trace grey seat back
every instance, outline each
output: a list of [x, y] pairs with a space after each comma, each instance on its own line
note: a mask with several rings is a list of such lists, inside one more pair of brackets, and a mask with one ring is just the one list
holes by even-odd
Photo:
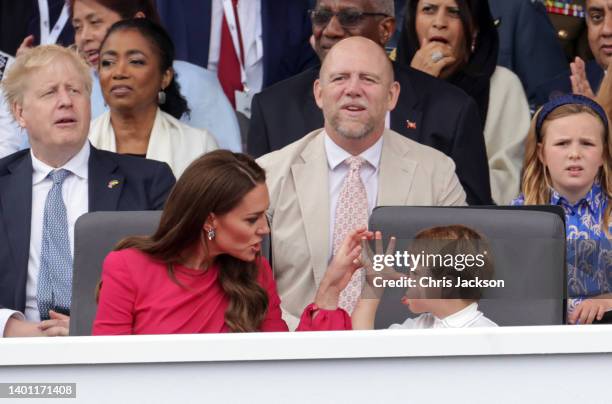
[[[564, 293], [566, 288], [565, 249], [565, 228], [563, 211], [557, 206], [520, 207], [376, 207], [370, 218], [370, 230], [382, 230], [384, 237], [396, 236], [399, 241], [413, 239], [417, 232], [429, 227], [456, 224], [463, 224], [476, 230], [487, 238], [493, 250], [495, 278], [505, 280], [505, 289], [484, 289], [480, 307], [484, 314], [500, 325], [546, 325], [563, 324], [565, 315]], [[390, 324], [403, 322], [407, 317], [413, 316], [400, 301], [405, 289], [387, 287], [377, 313], [375, 328], [387, 328]]]
[[91, 335], [92, 325], [96, 311], [95, 290], [101, 276], [102, 264], [106, 256], [122, 238], [133, 235], [150, 235], [156, 230], [162, 211], [127, 211], [125, 212], [98, 212], [88, 213], [80, 217], [75, 224], [75, 239], [70, 331], [71, 336]]

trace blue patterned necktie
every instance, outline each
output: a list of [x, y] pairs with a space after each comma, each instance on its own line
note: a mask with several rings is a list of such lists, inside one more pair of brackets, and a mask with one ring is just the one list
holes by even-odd
[[37, 299], [41, 320], [49, 319], [49, 309], [59, 310], [63, 312], [69, 312], [71, 300], [72, 268], [72, 260], [68, 229], [67, 211], [62, 196], [62, 182], [72, 173], [63, 169], [51, 171], [48, 176], [53, 182], [52, 187], [48, 193], [45, 204], [44, 213], [39, 277], [37, 291]]

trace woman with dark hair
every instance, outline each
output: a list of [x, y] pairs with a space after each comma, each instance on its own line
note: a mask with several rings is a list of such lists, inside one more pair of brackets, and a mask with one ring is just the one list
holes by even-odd
[[[174, 117], [194, 127], [208, 130], [214, 135], [220, 147], [236, 151], [241, 151], [240, 132], [234, 110], [225, 97], [216, 75], [198, 66], [182, 61], [173, 61], [172, 66], [175, 78], [187, 103], [190, 112]], [[75, 42], [80, 54], [94, 68], [98, 68], [101, 43], [111, 26], [122, 19], [145, 18], [159, 24], [160, 20], [153, 0], [68, 0], [70, 15], [75, 31]], [[92, 92], [92, 117], [96, 118], [107, 110], [96, 75], [94, 73], [94, 84]]]
[[405, 11], [404, 23], [397, 50], [397, 61], [454, 84], [473, 97], [478, 106], [484, 127], [484, 133], [489, 165], [491, 188], [494, 201], [499, 204], [508, 204], [518, 191], [524, 143], [529, 127], [530, 117], [528, 104], [520, 80], [509, 70], [497, 65], [498, 43], [497, 29], [492, 18], [487, 0], [408, 0]]
[[[157, 231], [150, 237], [130, 237], [120, 242], [115, 251], [109, 254], [104, 262], [98, 309], [93, 327], [94, 335], [278, 331], [288, 331], [287, 326], [281, 317], [280, 301], [269, 264], [260, 254], [261, 241], [270, 232], [266, 215], [269, 203], [264, 171], [248, 156], [218, 149], [201, 157], [192, 163], [179, 180], [169, 196]], [[371, 237], [371, 233], [359, 229], [350, 234], [330, 264], [316, 294], [315, 301], [304, 310], [298, 330], [330, 329], [350, 329], [350, 318], [346, 312], [337, 308], [339, 293], [348, 283], [354, 271], [360, 266], [360, 237]]]
[[109, 30], [101, 45], [98, 73], [104, 98], [110, 109], [92, 122], [90, 133], [90, 142], [97, 148], [120, 153], [138, 155], [168, 163], [177, 178], [191, 162], [202, 154], [218, 148], [215, 140], [206, 130], [193, 128], [177, 120], [187, 109], [187, 105], [180, 93], [173, 74], [172, 64], [174, 53], [172, 41], [162, 27], [147, 19], [137, 18], [117, 22]]

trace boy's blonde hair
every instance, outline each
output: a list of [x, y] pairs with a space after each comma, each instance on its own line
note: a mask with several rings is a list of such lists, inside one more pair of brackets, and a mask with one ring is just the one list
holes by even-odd
[[[453, 225], [439, 226], [423, 229], [416, 234], [415, 238], [426, 253], [460, 255], [470, 254], [475, 256], [481, 253], [484, 264], [476, 270], [472, 269], [459, 272], [451, 266], [442, 265], [431, 268], [428, 272], [431, 276], [437, 279], [452, 279], [454, 286], [459, 275], [463, 280], [471, 280], [477, 277], [481, 279], [492, 279], [494, 271], [490, 249], [487, 239], [474, 229], [464, 225], [455, 224]], [[442, 298], [459, 298], [473, 300], [479, 300], [483, 294], [479, 287], [442, 287]], [[437, 241], [433, 243], [426, 243], [427, 239]]]
[[[602, 191], [609, 201], [612, 196], [612, 180], [610, 169], [612, 162], [612, 148], [609, 140], [610, 134], [605, 128], [601, 118], [596, 112], [587, 105], [579, 104], [566, 104], [556, 108], [547, 115], [541, 129], [541, 140], [537, 137], [536, 124], [538, 117], [542, 110], [541, 107], [533, 117], [526, 141], [521, 187], [521, 191], [524, 197], [525, 205], [546, 205], [550, 203], [552, 180], [547, 168], [538, 156], [538, 145], [543, 143], [546, 135], [547, 124], [553, 120], [581, 113], [586, 113], [597, 118], [602, 125], [603, 164], [598, 176], [601, 185]], [[612, 208], [612, 204], [608, 203], [604, 212], [602, 225], [606, 236], [610, 235], [608, 230]]]
[[23, 97], [29, 77], [37, 70], [54, 62], [59, 59], [69, 60], [81, 75], [88, 95], [91, 96], [92, 86], [92, 80], [89, 66], [86, 63], [78, 54], [75, 50], [55, 45], [42, 45], [27, 50], [20, 54], [5, 74], [4, 78], [0, 84], [8, 104], [12, 109], [15, 104], [21, 104], [23, 101]]

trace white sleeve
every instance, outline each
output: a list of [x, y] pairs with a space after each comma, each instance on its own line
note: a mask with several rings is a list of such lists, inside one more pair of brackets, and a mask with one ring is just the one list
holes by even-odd
[[23, 134], [23, 138], [21, 138], [19, 129], [10, 112], [3, 94], [0, 94], [0, 159], [24, 148], [25, 144], [25, 133]]
[[509, 70], [498, 66], [494, 74], [491, 78], [489, 103], [484, 132], [485, 142], [488, 158], [491, 190], [493, 199], [498, 205], [508, 205], [519, 193], [520, 176], [523, 162], [525, 142], [530, 127], [530, 114], [527, 99], [520, 81], [516, 75]]
[[8, 321], [11, 317], [14, 317], [21, 320], [25, 320], [25, 318], [23, 314], [17, 311], [12, 310], [8, 309], [0, 309], [0, 337], [3, 337], [4, 335], [5, 328]]

